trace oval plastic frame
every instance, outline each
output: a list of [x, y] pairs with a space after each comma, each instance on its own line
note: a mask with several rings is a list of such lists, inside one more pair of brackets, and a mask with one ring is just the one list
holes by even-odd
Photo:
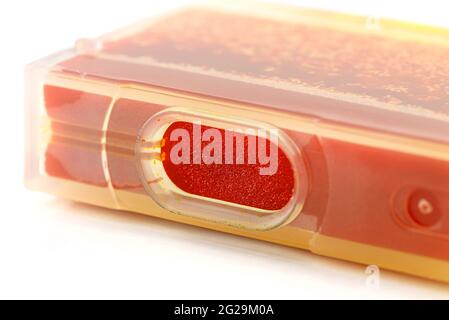
[[[149, 196], [161, 207], [171, 212], [182, 215], [211, 222], [249, 230], [265, 231], [275, 229], [291, 222], [298, 216], [302, 209], [307, 195], [308, 187], [307, 170], [299, 149], [287, 135], [278, 129], [268, 124], [226, 116], [218, 116], [203, 112], [194, 111], [187, 108], [175, 108], [167, 109], [154, 115], [144, 124], [139, 133], [135, 149], [137, 169], [144, 187]], [[164, 133], [171, 124], [178, 121], [196, 123], [200, 121], [202, 125], [224, 129], [232, 127], [233, 130], [264, 129], [277, 134], [277, 142], [288, 158], [292, 166], [294, 177], [294, 189], [293, 196], [284, 208], [273, 211], [265, 210], [209, 198], [187, 193], [176, 186], [167, 175], [162, 164], [161, 153], [162, 141]]]

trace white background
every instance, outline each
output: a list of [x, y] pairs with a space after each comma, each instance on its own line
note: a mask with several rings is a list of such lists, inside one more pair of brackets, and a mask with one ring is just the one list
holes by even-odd
[[[0, 298], [147, 298], [212, 299], [219, 298], [244, 299], [353, 298], [449, 298], [449, 286], [389, 272], [382, 270], [379, 289], [367, 286], [364, 266], [316, 256], [306, 252], [177, 224], [139, 215], [112, 211], [70, 202], [42, 194], [26, 191], [22, 185], [23, 146], [23, 69], [26, 63], [71, 46], [79, 37], [94, 37], [189, 1], [142, 1], [137, 0], [115, 1], [75, 1], [61, 0], [19, 1], [1, 1], [0, 8], [1, 119], [0, 238]], [[330, 7], [377, 16], [390, 16], [449, 26], [448, 9], [444, 7], [445, 1], [315, 1], [288, 1], [308, 5]]]

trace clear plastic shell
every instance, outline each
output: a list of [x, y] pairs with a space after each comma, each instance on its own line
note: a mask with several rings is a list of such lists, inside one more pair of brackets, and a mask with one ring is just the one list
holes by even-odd
[[[63, 52], [29, 65], [26, 71], [26, 128], [27, 132], [25, 180], [28, 187], [95, 205], [136, 212], [180, 222], [310, 250], [317, 253], [449, 282], [449, 79], [449, 31], [381, 19], [380, 29], [366, 28], [366, 18], [309, 10], [266, 6], [248, 7], [242, 4], [237, 7], [194, 7], [96, 39], [79, 41], [74, 49]], [[276, 130], [276, 145], [284, 157], [284, 178], [254, 178], [252, 166], [246, 171], [236, 166], [212, 171], [203, 167], [169, 166], [163, 153], [165, 135], [175, 123], [193, 124], [198, 121], [217, 130], [229, 129]]]

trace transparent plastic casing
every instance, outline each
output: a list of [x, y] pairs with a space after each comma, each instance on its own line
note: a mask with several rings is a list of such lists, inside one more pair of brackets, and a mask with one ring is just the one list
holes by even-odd
[[[310, 250], [316, 253], [449, 282], [449, 63], [449, 31], [441, 29], [385, 20], [373, 26], [369, 19], [333, 13], [266, 5], [248, 6], [241, 3], [237, 5], [193, 7], [92, 40], [79, 40], [75, 47], [29, 65], [26, 71], [27, 157], [25, 179], [28, 187], [75, 200], [111, 208], [136, 212], [212, 229]], [[189, 166], [167, 173], [164, 133], [175, 123], [191, 124], [200, 121], [207, 126], [222, 130], [233, 128], [276, 131], [276, 148], [283, 158], [281, 173], [276, 176], [261, 178], [254, 175], [255, 167], [216, 167], [212, 170]]]

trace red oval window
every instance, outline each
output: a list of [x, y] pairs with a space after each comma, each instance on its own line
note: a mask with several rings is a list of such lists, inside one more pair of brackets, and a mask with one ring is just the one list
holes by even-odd
[[293, 196], [294, 190], [294, 175], [292, 165], [282, 149], [268, 138], [241, 132], [228, 132], [228, 130], [179, 121], [171, 124], [164, 133], [161, 151], [164, 170], [174, 185], [183, 191], [191, 194], [264, 210], [276, 211], [285, 207]]

